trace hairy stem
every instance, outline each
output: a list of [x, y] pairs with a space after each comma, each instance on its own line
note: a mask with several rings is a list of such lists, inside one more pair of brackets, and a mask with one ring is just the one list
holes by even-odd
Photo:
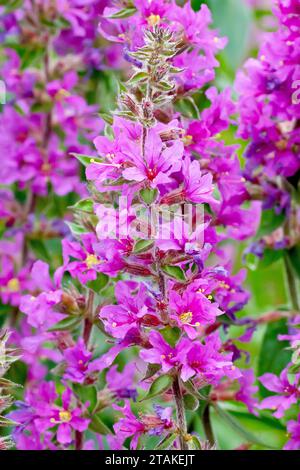
[[[93, 325], [94, 301], [95, 293], [90, 289], [88, 293], [87, 302], [86, 306], [84, 322], [83, 331], [83, 339], [86, 346], [88, 349], [88, 345]], [[82, 450], [83, 443], [84, 439], [84, 433], [76, 430], [75, 433], [75, 450]]]
[[297, 285], [293, 270], [288, 257], [286, 255], [284, 258], [284, 262], [286, 275], [286, 279], [287, 289], [292, 308], [294, 312], [300, 312], [300, 306], [298, 294]]
[[210, 406], [208, 402], [207, 405], [205, 407], [202, 418], [202, 422], [206, 438], [210, 445], [211, 446], [213, 446], [215, 444], [215, 440], [212, 427], [210, 413]]
[[84, 323], [83, 338], [86, 346], [88, 346], [89, 338], [90, 340], [90, 335], [92, 330], [93, 322], [93, 311], [94, 305], [93, 307], [94, 302], [94, 298], [95, 296], [94, 292], [90, 289], [88, 295], [86, 308], [85, 315]]
[[78, 450], [82, 450], [83, 444], [83, 433], [79, 431], [75, 431], [75, 449]]
[[179, 436], [180, 450], [188, 450], [188, 445], [185, 439], [187, 432], [187, 427], [186, 420], [185, 411], [182, 393], [180, 384], [178, 376], [176, 375], [173, 382], [173, 393], [175, 401], [176, 406], [177, 424], [180, 432]]

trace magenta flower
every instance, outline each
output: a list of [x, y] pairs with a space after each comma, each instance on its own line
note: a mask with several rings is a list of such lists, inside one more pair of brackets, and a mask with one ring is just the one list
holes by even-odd
[[66, 364], [66, 368], [63, 375], [64, 379], [69, 380], [72, 382], [79, 383], [89, 382], [92, 378], [91, 376], [97, 371], [101, 370], [102, 363], [101, 359], [92, 360], [92, 354], [86, 347], [82, 338], [79, 338], [76, 345], [71, 347], [64, 350], [63, 355]]
[[72, 277], [77, 278], [84, 284], [97, 278], [97, 272], [102, 272], [102, 260], [95, 252], [94, 246], [97, 242], [97, 239], [94, 234], [85, 234], [81, 236], [81, 243], [65, 239], [62, 241], [63, 249], [64, 271], [69, 271]]
[[25, 403], [19, 403], [19, 409], [10, 413], [10, 417], [20, 423], [16, 431], [26, 430], [29, 426], [29, 430], [37, 431], [43, 435], [48, 435], [48, 430], [56, 426], [55, 434], [58, 442], [64, 445], [68, 445], [72, 442], [74, 430], [82, 432], [88, 428], [89, 420], [83, 417], [83, 409], [76, 405], [76, 401], [71, 389], [67, 388], [62, 394], [62, 406], [55, 405], [58, 398], [58, 396], [55, 390], [55, 386], [53, 382], [42, 382], [36, 388], [30, 389], [27, 393]]
[[161, 435], [164, 430], [170, 431], [174, 426], [172, 419], [172, 408], [168, 407], [164, 408], [160, 406], [154, 406], [155, 411], [155, 415], [147, 414], [140, 414], [139, 419], [137, 419], [130, 409], [130, 404], [128, 400], [125, 400], [125, 404], [123, 408], [116, 405], [112, 407], [124, 415], [114, 426], [114, 430], [119, 441], [123, 441], [127, 438], [133, 436], [130, 445], [130, 449], [136, 449], [138, 444], [138, 440], [141, 435], [148, 432], [151, 435]]
[[258, 408], [265, 409], [269, 409], [274, 410], [273, 415], [278, 418], [282, 418], [287, 410], [294, 404], [298, 401], [300, 394], [300, 389], [298, 385], [299, 379], [299, 374], [296, 376], [293, 384], [290, 383], [288, 379], [288, 370], [286, 367], [281, 373], [279, 377], [273, 374], [269, 373], [265, 373], [263, 376], [259, 377], [259, 381], [269, 390], [276, 393], [276, 395], [273, 395], [262, 400]]
[[115, 294], [118, 304], [116, 305], [107, 305], [102, 308], [99, 316], [104, 322], [106, 331], [114, 337], [117, 338], [124, 338], [126, 334], [129, 330], [142, 324], [151, 325], [156, 325], [160, 323], [155, 313], [153, 307], [153, 301], [148, 295], [146, 286], [141, 283], [126, 281], [119, 281], [116, 285], [115, 290]]
[[18, 306], [21, 300], [22, 293], [29, 287], [29, 270], [27, 267], [23, 267], [19, 272], [16, 271], [15, 266], [13, 259], [9, 256], [2, 255], [1, 260], [0, 288], [0, 298], [4, 304], [10, 304], [14, 306]]
[[183, 328], [183, 329], [192, 340], [197, 336], [197, 328], [214, 323], [217, 316], [223, 313], [219, 309], [217, 303], [211, 301], [213, 296], [209, 295], [207, 298], [201, 289], [196, 290], [194, 285], [190, 284], [181, 295], [174, 290], [170, 290], [170, 298], [169, 302], [170, 310], [170, 317], [176, 321], [179, 327]]
[[171, 147], [164, 148], [161, 140], [155, 131], [152, 129], [148, 132], [145, 144], [145, 156], [142, 157], [140, 147], [131, 145], [127, 143], [127, 149], [122, 150], [126, 158], [126, 163], [128, 167], [122, 172], [123, 176], [126, 180], [138, 182], [139, 183], [145, 181], [152, 187], [156, 187], [162, 184], [166, 184], [171, 182], [171, 174], [180, 170], [183, 151], [183, 144], [179, 141], [175, 141]]
[[140, 351], [140, 357], [146, 362], [152, 364], [160, 364], [164, 373], [168, 372], [174, 367], [180, 366], [181, 362], [183, 358], [183, 354], [190, 345], [189, 341], [185, 339], [181, 340], [176, 347], [172, 347], [165, 341], [160, 333], [156, 331], [151, 331], [149, 335], [149, 342], [152, 347], [151, 349], [145, 349]]
[[49, 428], [58, 425], [56, 433], [58, 442], [62, 444], [70, 444], [73, 438], [72, 435], [73, 430], [82, 432], [86, 430], [88, 427], [90, 420], [82, 417], [83, 411], [78, 407], [74, 407], [71, 403], [73, 397], [71, 389], [67, 388], [62, 394], [62, 408], [53, 408], [49, 420]]
[[217, 384], [223, 377], [227, 377], [233, 379], [237, 378], [241, 376], [239, 369], [232, 364], [232, 355], [230, 354], [224, 355], [219, 352], [222, 346], [218, 333], [216, 333], [206, 337], [205, 344], [197, 343], [191, 343], [189, 348], [182, 362], [181, 376], [184, 381], [188, 380], [196, 374], [196, 378], [202, 378], [204, 382], [212, 384]]
[[255, 377], [253, 369], [240, 370], [242, 375], [238, 378], [238, 380], [240, 387], [239, 391], [235, 395], [236, 400], [243, 402], [247, 407], [250, 413], [257, 415], [255, 408], [257, 405], [257, 399], [253, 395], [258, 392], [258, 387], [253, 385], [254, 381], [255, 381]]
[[300, 417], [299, 415], [297, 421], [292, 420], [287, 422], [287, 429], [289, 437], [289, 441], [285, 444], [284, 449], [287, 450], [299, 450], [300, 448]]
[[112, 405], [114, 409], [121, 412], [124, 417], [119, 420], [114, 426], [114, 430], [119, 440], [121, 440], [124, 442], [125, 439], [133, 436], [133, 439], [131, 440], [130, 447], [132, 449], [136, 449], [138, 442], [139, 437], [144, 433], [146, 429], [144, 425], [139, 421], [131, 411], [130, 404], [126, 399], [124, 407], [120, 407], [116, 405]]
[[114, 365], [109, 369], [106, 375], [106, 380], [108, 388], [116, 395], [118, 399], [130, 398], [135, 401], [137, 397], [137, 391], [134, 387], [134, 376], [136, 372], [136, 366], [133, 364], [127, 364], [122, 371], [123, 372], [118, 372], [118, 366]]
[[31, 272], [31, 276], [35, 289], [42, 291], [39, 295], [35, 296], [29, 294], [22, 297], [20, 304], [20, 310], [26, 314], [28, 323], [33, 327], [45, 330], [64, 318], [63, 314], [56, 311], [55, 308], [61, 300], [62, 296], [62, 292], [59, 286], [59, 277], [57, 272], [54, 277], [54, 283], [51, 279], [49, 273], [49, 266], [45, 263], [39, 260], [34, 263]]

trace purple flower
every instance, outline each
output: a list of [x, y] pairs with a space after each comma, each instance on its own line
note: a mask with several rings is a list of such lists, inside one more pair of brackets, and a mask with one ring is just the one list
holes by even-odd
[[89, 281], [97, 279], [97, 272], [101, 272], [103, 261], [96, 253], [94, 248], [98, 238], [93, 234], [85, 234], [81, 236], [81, 242], [73, 242], [66, 239], [62, 240], [63, 250], [64, 270], [70, 272], [71, 276], [75, 278], [77, 277], [81, 283], [85, 284]]
[[115, 290], [115, 294], [118, 304], [116, 305], [107, 305], [102, 308], [99, 316], [104, 322], [106, 331], [115, 338], [124, 338], [129, 330], [142, 324], [155, 325], [159, 324], [159, 321], [155, 314], [153, 307], [153, 301], [149, 296], [145, 285], [130, 281], [119, 281], [116, 285]]
[[142, 156], [140, 147], [134, 146], [127, 143], [127, 150], [125, 147], [123, 151], [126, 158], [127, 168], [122, 172], [124, 179], [131, 181], [139, 182], [147, 181], [151, 187], [156, 187], [159, 185], [171, 183], [170, 175], [180, 170], [183, 151], [183, 144], [179, 141], [175, 141], [171, 147], [167, 147], [163, 149], [163, 145], [161, 140], [154, 129], [149, 129], [145, 143], [145, 157]]
[[257, 415], [255, 408], [257, 405], [257, 399], [253, 395], [258, 392], [258, 387], [253, 385], [254, 381], [255, 381], [255, 377], [254, 373], [252, 369], [241, 370], [241, 375], [238, 380], [240, 387], [239, 391], [235, 395], [236, 400], [243, 402], [247, 407], [250, 413]]
[[224, 377], [228, 377], [234, 379], [241, 376], [239, 369], [233, 365], [231, 358], [231, 354], [224, 355], [219, 352], [222, 345], [218, 333], [216, 333], [207, 337], [204, 345], [199, 342], [190, 344], [190, 346], [184, 358], [182, 358], [182, 364], [181, 377], [185, 382], [196, 375], [197, 378], [201, 378], [206, 382], [212, 384], [216, 384]]
[[102, 361], [101, 359], [92, 360], [92, 354], [86, 347], [82, 338], [79, 338], [76, 345], [69, 348], [65, 349], [63, 353], [64, 359], [66, 363], [66, 368], [63, 375], [64, 379], [69, 380], [75, 383], [84, 383], [86, 380], [88, 384], [92, 374], [101, 369]]
[[300, 416], [299, 414], [297, 421], [292, 420], [287, 422], [287, 429], [289, 437], [289, 441], [285, 444], [284, 449], [287, 450], [299, 450], [300, 448]]
[[64, 318], [62, 314], [56, 311], [55, 308], [62, 299], [62, 291], [58, 288], [59, 282], [58, 273], [56, 273], [54, 283], [51, 279], [49, 273], [49, 266], [45, 263], [39, 260], [34, 263], [31, 272], [31, 277], [36, 288], [42, 291], [39, 295], [35, 296], [29, 294], [22, 297], [20, 304], [20, 310], [26, 314], [28, 323], [36, 328], [43, 329], [45, 330]]
[[118, 368], [117, 365], [111, 366], [106, 375], [106, 380], [108, 388], [119, 398], [117, 399], [131, 398], [134, 402], [137, 397], [137, 390], [133, 387], [134, 381], [134, 377], [136, 370], [135, 364], [127, 364], [122, 371], [123, 372], [118, 372]]
[[300, 390], [298, 385], [299, 379], [299, 374], [296, 375], [293, 384], [290, 383], [288, 379], [288, 370], [286, 367], [281, 373], [279, 377], [275, 375], [270, 373], [266, 373], [259, 378], [259, 380], [264, 386], [266, 388], [272, 392], [274, 392], [277, 394], [266, 398], [260, 403], [259, 408], [264, 409], [269, 409], [274, 410], [273, 415], [278, 418], [282, 418], [287, 410], [294, 404], [298, 401], [300, 394]]
[[15, 411], [11, 412], [10, 417], [19, 423], [17, 427], [17, 432], [26, 434], [27, 428], [32, 433], [38, 432], [41, 436], [46, 435], [50, 438], [49, 430], [56, 426], [55, 434], [58, 442], [64, 445], [70, 444], [73, 439], [73, 430], [82, 432], [86, 430], [89, 424], [89, 419], [82, 417], [83, 413], [83, 409], [77, 406], [74, 396], [70, 388], [64, 390], [61, 397], [62, 401], [62, 406], [55, 405], [58, 398], [53, 382], [43, 382], [36, 387], [38, 388], [29, 389], [25, 398], [25, 403], [20, 403], [19, 408]]
[[170, 299], [169, 304], [171, 315], [170, 313], [170, 318], [174, 319], [177, 323], [187, 334], [193, 340], [197, 335], [197, 328], [214, 323], [217, 315], [223, 314], [215, 302], [211, 302], [213, 296], [209, 295], [207, 298], [203, 293], [203, 289], [196, 290], [195, 285], [191, 284], [183, 291], [181, 295], [174, 290], [170, 290]]

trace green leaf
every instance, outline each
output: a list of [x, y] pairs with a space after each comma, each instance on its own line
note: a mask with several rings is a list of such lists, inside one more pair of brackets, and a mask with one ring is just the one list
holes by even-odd
[[180, 328], [167, 326], [166, 327], [160, 330], [160, 332], [163, 337], [167, 343], [174, 347], [179, 339], [181, 332]]
[[200, 393], [193, 383], [192, 380], [187, 380], [189, 381], [183, 382], [183, 384], [187, 391], [195, 397], [201, 400], [207, 401], [208, 397]]
[[99, 113], [100, 116], [107, 124], [112, 125], [113, 123], [113, 116], [110, 114], [102, 112]]
[[277, 214], [274, 209], [270, 209], [263, 211], [262, 214], [260, 226], [257, 233], [256, 238], [259, 239], [271, 233], [276, 230], [276, 229], [282, 225], [285, 219], [285, 214], [283, 213]]
[[108, 427], [102, 420], [100, 416], [100, 414], [96, 414], [93, 418], [89, 426], [89, 429], [97, 433], [102, 435], [106, 435], [111, 434], [111, 430]]
[[178, 100], [178, 101], [175, 106], [178, 111], [185, 116], [192, 119], [198, 119], [200, 118], [199, 114], [199, 110], [195, 102], [192, 97], [188, 97]]
[[2, 377], [0, 377], [0, 388], [2, 389], [9, 390], [17, 387], [22, 387], [21, 385], [14, 382], [6, 378]]
[[129, 17], [134, 15], [136, 12], [137, 11], [135, 7], [131, 7], [120, 10], [107, 18], [114, 19], [121, 19]]
[[265, 268], [271, 265], [275, 262], [282, 258], [284, 254], [284, 250], [280, 250], [268, 249], [268, 248], [264, 250], [263, 258], [258, 262], [258, 267], [261, 268]]
[[201, 443], [197, 437], [198, 436], [193, 435], [189, 441], [188, 442], [189, 449], [191, 450], [195, 449], [196, 450], [202, 450]]
[[144, 188], [142, 189], [141, 189], [139, 194], [142, 199], [147, 205], [151, 205], [154, 201], [156, 198], [158, 194], [158, 192], [156, 188], [152, 189], [153, 188]]
[[145, 377], [142, 379], [143, 381], [148, 379], [155, 375], [161, 368], [161, 365], [157, 364], [148, 364], [146, 374], [145, 372]]
[[5, 13], [9, 13], [14, 11], [14, 10], [18, 9], [22, 6], [23, 2], [23, 0], [2, 0], [0, 3], [0, 5], [5, 5]]
[[171, 447], [178, 436], [177, 433], [170, 433], [172, 434], [168, 434], [163, 440], [159, 442], [155, 448], [155, 450], [165, 450], [170, 448]]
[[87, 282], [87, 286], [95, 292], [97, 293], [104, 288], [107, 284], [109, 280], [109, 278], [106, 274], [100, 273], [97, 274], [97, 278], [98, 279]]
[[152, 240], [140, 240], [135, 243], [135, 244], [133, 252], [136, 253], [143, 253], [149, 251], [152, 247], [154, 243], [154, 241]]
[[264, 442], [263, 442], [259, 439], [253, 434], [249, 431], [244, 428], [229, 412], [224, 411], [221, 407], [216, 404], [214, 404], [214, 408], [217, 414], [223, 420], [234, 430], [239, 434], [245, 439], [246, 439], [246, 442], [257, 444], [261, 446], [266, 447], [272, 448]]
[[90, 386], [78, 384], [73, 384], [73, 389], [76, 394], [79, 398], [81, 402], [81, 403], [86, 404], [84, 403], [89, 402], [88, 411], [92, 414], [94, 409], [95, 409], [97, 402], [97, 390], [95, 386]]
[[70, 155], [75, 157], [78, 161], [84, 165], [85, 167], [92, 163], [97, 162], [99, 162], [100, 164], [101, 160], [100, 159], [93, 156], [71, 152]]
[[[226, 412], [244, 429], [259, 439], [262, 444], [253, 444], [254, 449], [264, 450], [269, 449], [281, 449], [287, 440], [286, 432], [286, 428], [278, 419], [274, 418], [267, 412], [263, 412], [257, 417], [245, 410], [244, 405], [233, 402], [223, 402], [218, 405]], [[229, 428], [227, 421], [218, 415], [213, 407], [211, 413], [213, 429], [219, 445], [221, 449], [230, 449], [235, 448], [246, 442], [245, 436], [235, 429]]]
[[169, 375], [163, 375], [161, 376], [160, 376], [156, 379], [154, 381], [151, 385], [149, 390], [145, 397], [141, 400], [140, 399], [141, 402], [157, 396], [160, 395], [165, 392], [171, 387], [173, 380], [171, 376]]
[[87, 233], [87, 229], [81, 225], [73, 222], [65, 221], [66, 225], [68, 226], [71, 231], [73, 235], [78, 236], [83, 235], [81, 234]]
[[250, 8], [246, 3], [246, 2], [234, 0], [225, 0], [220, 2], [219, 0], [207, 0], [206, 2], [211, 10], [214, 23], [214, 27], [220, 31], [220, 36], [224, 36], [228, 38], [228, 44], [221, 54], [227, 66], [233, 73], [240, 66], [244, 59], [248, 48], [252, 23], [252, 13]]
[[140, 71], [133, 75], [127, 82], [128, 85], [132, 85], [139, 82], [140, 81], [144, 81], [148, 78], [148, 74], [146, 72]]
[[[290, 352], [285, 349], [290, 345], [287, 341], [278, 341], [278, 335], [287, 333], [288, 332], [286, 319], [282, 319], [278, 321], [270, 323], [267, 326], [262, 343], [258, 364], [258, 376], [262, 375], [267, 372], [277, 375], [280, 373], [290, 360], [291, 356]], [[260, 383], [260, 392], [263, 397], [268, 396], [270, 394]]]
[[292, 375], [293, 376], [299, 372], [300, 368], [300, 362], [299, 362], [297, 363], [296, 363], [289, 367], [289, 375]]
[[287, 254], [290, 261], [290, 263], [292, 266], [299, 279], [300, 279], [300, 246], [295, 246], [287, 251]]
[[185, 276], [183, 270], [178, 266], [174, 266], [170, 265], [168, 266], [164, 266], [162, 269], [167, 275], [180, 281], [186, 281]]
[[88, 213], [93, 213], [93, 209], [94, 203], [92, 199], [88, 198], [87, 199], [83, 199], [77, 202], [72, 206], [69, 206], [69, 208], [75, 211], [78, 211]]
[[0, 416], [0, 427], [15, 426], [18, 424], [17, 422], [10, 420], [9, 419], [2, 416]]
[[183, 399], [184, 401], [185, 408], [192, 411], [196, 411], [199, 406], [199, 402], [198, 399], [194, 396], [190, 394], [186, 394]]
[[48, 329], [49, 332], [56, 331], [71, 331], [80, 324], [81, 320], [82, 320], [81, 317], [75, 316], [77, 317], [72, 316], [70, 317], [68, 317], [62, 320], [55, 325]]
[[28, 241], [30, 248], [33, 252], [37, 258], [45, 261], [49, 263], [51, 261], [51, 257], [47, 250], [45, 245], [43, 241], [42, 240], [34, 239], [30, 239], [32, 240], [28, 240]]

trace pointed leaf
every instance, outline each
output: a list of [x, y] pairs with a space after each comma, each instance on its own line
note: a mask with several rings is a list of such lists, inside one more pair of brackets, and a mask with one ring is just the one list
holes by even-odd
[[162, 394], [168, 390], [171, 386], [173, 381], [171, 376], [169, 375], [163, 375], [161, 376], [160, 376], [156, 379], [154, 381], [151, 385], [149, 390], [145, 397], [141, 400], [140, 399], [141, 402], [155, 397]]

